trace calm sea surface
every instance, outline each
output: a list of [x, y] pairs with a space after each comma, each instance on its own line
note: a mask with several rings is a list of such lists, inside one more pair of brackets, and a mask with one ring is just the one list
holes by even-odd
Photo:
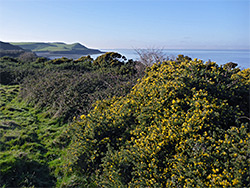
[[[231, 62], [237, 63], [240, 68], [250, 68], [250, 50], [169, 50], [165, 49], [161, 51], [167, 56], [171, 58], [173, 57], [177, 57], [177, 55], [182, 54], [190, 57], [193, 59], [195, 58], [203, 60], [205, 62], [209, 60], [210, 59], [211, 61], [215, 61], [217, 64], [222, 65], [226, 63]], [[109, 51], [117, 52], [123, 55], [129, 59], [131, 59], [138, 60], [139, 58], [138, 54], [132, 49], [103, 49], [100, 51], [107, 52], [111, 52]], [[91, 57], [95, 58], [99, 55], [94, 55]]]
[[[220, 65], [222, 65], [226, 63], [231, 62], [237, 63], [239, 68], [250, 68], [250, 50], [169, 50], [165, 49], [161, 51], [167, 56], [173, 59], [175, 57], [180, 54], [191, 57], [193, 59], [195, 58], [203, 60], [205, 62], [209, 60], [213, 61]], [[138, 60], [139, 58], [138, 54], [132, 49], [101, 49], [101, 51], [106, 52], [117, 52], [123, 55], [128, 59], [131, 59]], [[66, 54], [65, 55], [55, 56], [50, 56], [49, 58], [53, 59], [62, 57], [63, 56], [69, 58], [76, 59], [82, 56], [81, 54], [76, 54], [72, 55]], [[91, 55], [92, 58], [95, 58], [102, 54], [94, 54], [96, 55]]]

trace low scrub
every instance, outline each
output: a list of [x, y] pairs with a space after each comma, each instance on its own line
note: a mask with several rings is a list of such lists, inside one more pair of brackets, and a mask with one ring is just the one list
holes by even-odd
[[[68, 158], [61, 155], [68, 152], [67, 148], [71, 138], [68, 134], [67, 129], [67, 122], [71, 122], [74, 117], [78, 118], [79, 114], [87, 114], [96, 100], [100, 100], [114, 96], [125, 96], [133, 86], [138, 78], [142, 76], [144, 67], [140, 64], [132, 61], [128, 61], [120, 59], [119, 65], [98, 66], [93, 64], [94, 60], [89, 56], [75, 60], [64, 58], [49, 60], [45, 58], [38, 58], [32, 62], [20, 61], [20, 59], [7, 57], [0, 58], [0, 95], [0, 187], [46, 187], [63, 186], [65, 181], [79, 181], [72, 176], [68, 178], [63, 174], [65, 170], [61, 168], [67, 164]], [[111, 53], [103, 55], [109, 57]]]
[[[51, 115], [51, 117], [61, 118], [65, 121], [72, 121], [73, 117], [78, 116], [81, 114], [87, 114], [92, 107], [92, 105], [95, 101], [105, 99], [114, 96], [123, 96], [127, 94], [133, 86], [138, 78], [142, 77], [142, 72], [137, 71], [138, 63], [131, 60], [127, 62], [122, 59], [116, 59], [122, 55], [115, 53], [107, 53], [94, 60], [89, 57], [83, 57], [75, 61], [65, 58], [58, 59], [42, 62], [39, 60], [36, 61], [43, 63], [46, 69], [39, 69], [35, 74], [31, 74], [25, 78], [21, 86], [20, 98], [24, 99], [30, 104], [34, 105], [38, 108], [46, 108]], [[106, 64], [104, 62], [106, 59]]]
[[[89, 114], [81, 116], [82, 120], [75, 122], [71, 127], [71, 135], [73, 139], [68, 154], [70, 161], [67, 166], [67, 176], [77, 177], [75, 182], [68, 182], [68, 185], [88, 186], [94, 183], [96, 187], [207, 187], [250, 187], [249, 165], [250, 159], [249, 106], [250, 69], [240, 70], [229, 65], [219, 66], [213, 62], [204, 63], [195, 59], [194, 60], [180, 55], [176, 61], [167, 61], [156, 64], [148, 68], [145, 76], [136, 84], [128, 95], [100, 101], [96, 103], [94, 108]], [[84, 181], [79, 181], [82, 177]]]

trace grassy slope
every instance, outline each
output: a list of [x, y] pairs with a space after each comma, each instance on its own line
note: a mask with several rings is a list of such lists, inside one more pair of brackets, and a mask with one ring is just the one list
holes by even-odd
[[[51, 186], [55, 184], [55, 174], [51, 174], [52, 169], [55, 173], [55, 169], [62, 161], [59, 157], [60, 153], [63, 152], [64, 144], [64, 126], [60, 124], [59, 120], [51, 119], [46, 112], [39, 111], [33, 107], [27, 106], [24, 102], [20, 102], [18, 99], [19, 86], [6, 86], [0, 85], [0, 172], [2, 177], [0, 177], [0, 186], [4, 185], [9, 186], [31, 185], [35, 185], [39, 187], [44, 186]], [[13, 182], [7, 178], [13, 178], [16, 180], [10, 185], [4, 183], [8, 182]], [[9, 177], [8, 173], [13, 176], [13, 171], [16, 171], [17, 177]], [[34, 178], [33, 172], [39, 173], [39, 177]], [[25, 175], [27, 182], [19, 182], [25, 179], [20, 177]]]
[[48, 52], [61, 51], [65, 51], [82, 50], [89, 50], [86, 47], [78, 43], [71, 44], [59, 43], [46, 43], [28, 42], [20, 42], [18, 43], [11, 43], [11, 44], [19, 46], [25, 49], [27, 49], [31, 50], [35, 52], [41, 52], [43, 51]]
[[0, 57], [6, 56], [13, 57], [17, 57], [26, 52], [25, 51], [25, 50], [18, 46], [12, 45], [9, 43], [7, 43], [0, 41]]
[[12, 45], [9, 43], [1, 42], [0, 40], [0, 50], [24, 50], [22, 48], [18, 46]]

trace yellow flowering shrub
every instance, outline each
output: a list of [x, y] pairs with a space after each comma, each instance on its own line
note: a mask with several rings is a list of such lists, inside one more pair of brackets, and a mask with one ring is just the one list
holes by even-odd
[[204, 187], [250, 187], [250, 181], [249, 169], [250, 165], [249, 101], [249, 69], [241, 70], [237, 68], [231, 68], [220, 66], [213, 62], [204, 63], [200, 60], [192, 60], [187, 57], [179, 56], [176, 61], [168, 61], [156, 64], [147, 69], [146, 75], [138, 82], [127, 96], [100, 101], [95, 104], [95, 108], [87, 115], [81, 116], [82, 120], [72, 125], [73, 137], [70, 150], [71, 163], [67, 168], [72, 168], [76, 175], [87, 178], [90, 184], [100, 187], [191, 187], [195, 186]]

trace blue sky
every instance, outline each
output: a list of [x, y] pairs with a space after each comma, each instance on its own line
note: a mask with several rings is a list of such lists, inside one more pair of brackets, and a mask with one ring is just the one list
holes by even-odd
[[89, 47], [102, 49], [125, 48], [156, 48], [179, 49], [250, 49], [250, 20], [249, 15], [250, 5], [249, 0], [142, 0], [0, 0], [0, 40], [7, 42], [25, 41], [60, 42], [72, 43], [79, 42]]

